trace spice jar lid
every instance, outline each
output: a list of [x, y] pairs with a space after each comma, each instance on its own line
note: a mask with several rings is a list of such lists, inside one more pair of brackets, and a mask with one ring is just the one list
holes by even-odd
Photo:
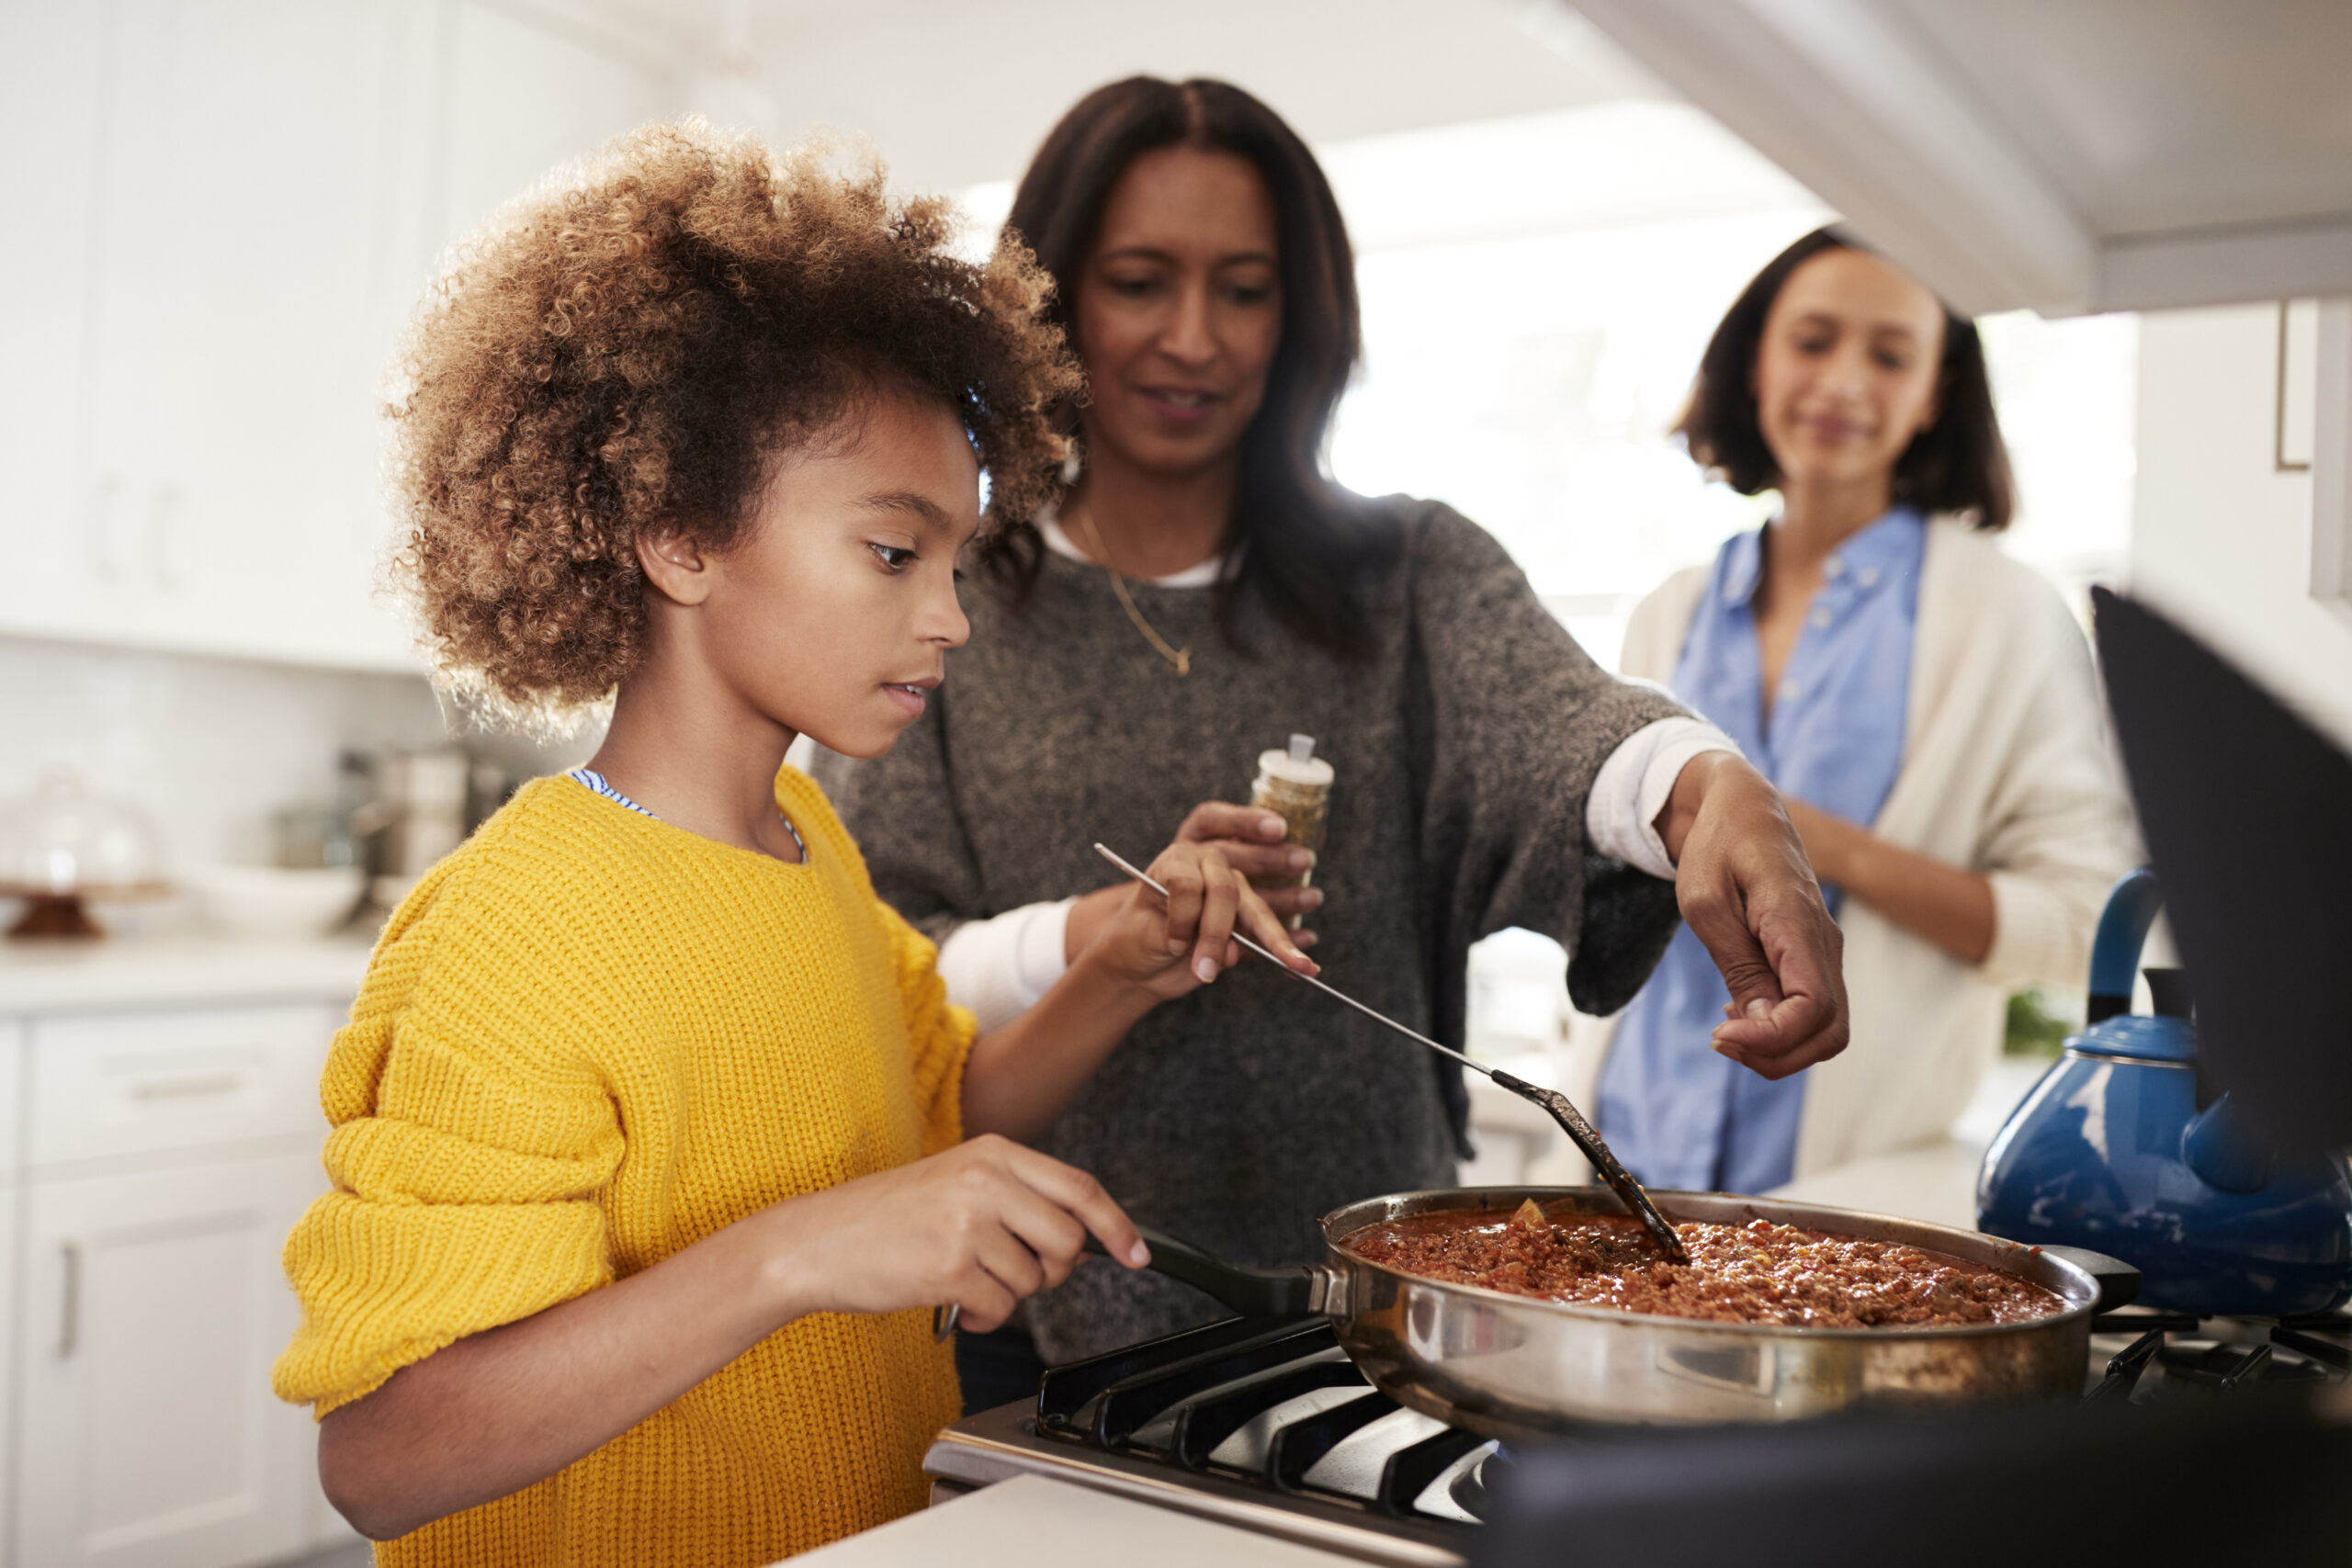
[[1259, 768], [1261, 775], [1300, 787], [1329, 788], [1336, 776], [1329, 762], [1312, 757], [1315, 741], [1311, 736], [1292, 735], [1288, 750], [1269, 750], [1260, 754]]

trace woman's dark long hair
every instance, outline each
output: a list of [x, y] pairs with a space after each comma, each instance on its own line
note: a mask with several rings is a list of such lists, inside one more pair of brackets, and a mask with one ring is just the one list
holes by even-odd
[[[1233, 85], [1206, 78], [1176, 83], [1139, 75], [1096, 89], [1074, 106], [1048, 135], [1020, 183], [1007, 225], [1027, 243], [1057, 284], [1052, 312], [1074, 340], [1074, 295], [1114, 185], [1139, 154], [1175, 145], [1231, 153], [1250, 161], [1266, 183], [1277, 218], [1283, 324], [1262, 404], [1242, 437], [1232, 537], [1238, 561], [1218, 588], [1217, 620], [1228, 643], [1236, 640], [1233, 609], [1241, 592], [1256, 592], [1281, 623], [1308, 641], [1345, 659], [1363, 655], [1371, 638], [1354, 591], [1367, 572], [1388, 558], [1395, 542], [1372, 508], [1337, 485], [1323, 469], [1328, 431], [1360, 352], [1359, 306], [1350, 244], [1341, 214], [1324, 174], [1305, 143], [1264, 104]], [[1043, 546], [1034, 528], [1023, 524], [1001, 534], [985, 563], [1014, 582], [1016, 602], [1025, 599], [1042, 564]]]
[[[1849, 249], [1874, 254], [1836, 227], [1819, 229], [1796, 241], [1761, 269], [1727, 311], [1705, 350], [1686, 406], [1674, 428], [1693, 459], [1743, 494], [1752, 495], [1779, 482], [1778, 466], [1762, 435], [1752, 377], [1766, 321], [1786, 281], [1803, 263], [1828, 250]], [[1944, 306], [1944, 342], [1939, 375], [1941, 402], [1937, 422], [1916, 436], [1898, 459], [1893, 483], [1894, 499], [1926, 511], [1972, 513], [1975, 528], [1998, 532], [2012, 521], [2014, 481], [1996, 418], [1980, 336], [1973, 321]]]

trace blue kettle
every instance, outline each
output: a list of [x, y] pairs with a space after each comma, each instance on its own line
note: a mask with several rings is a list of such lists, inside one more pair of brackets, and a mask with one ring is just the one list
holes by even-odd
[[2126, 875], [2111, 892], [2097, 931], [2091, 962], [2088, 1022], [2009, 1117], [1989, 1148], [1977, 1182], [1980, 1229], [2028, 1244], [2081, 1246], [2132, 1263], [2142, 1271], [2141, 1303], [2195, 1314], [2296, 1315], [2326, 1310], [2352, 1296], [2352, 1189], [2339, 1154], [2280, 1150], [2264, 1143], [2226, 1093], [2205, 1102], [2199, 1088], [2196, 1034], [2181, 975], [2151, 970], [2155, 1015], [2131, 1015], [2134, 971], [2162, 899], [2153, 873], [2142, 869]]

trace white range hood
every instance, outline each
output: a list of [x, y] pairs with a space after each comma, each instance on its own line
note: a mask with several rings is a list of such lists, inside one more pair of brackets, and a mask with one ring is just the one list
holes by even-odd
[[1860, 231], [1972, 313], [2029, 306], [2047, 313], [2151, 309], [2352, 292], [2352, 0], [1576, 0], [1576, 8], [1651, 70], [1847, 215]]

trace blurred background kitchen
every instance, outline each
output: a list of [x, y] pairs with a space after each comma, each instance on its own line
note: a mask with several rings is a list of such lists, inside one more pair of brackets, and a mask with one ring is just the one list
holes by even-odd
[[[1331, 173], [1359, 253], [1366, 351], [1329, 457], [1349, 487], [1442, 497], [1497, 534], [1586, 647], [1612, 662], [1633, 603], [1768, 506], [1706, 484], [1667, 435], [1707, 333], [1743, 282], [1792, 239], [1838, 215], [1983, 323], [2022, 505], [2004, 546], [2080, 596], [2095, 581], [2143, 592], [2352, 741], [2351, 307], [2317, 298], [2352, 289], [2352, 29], [2341, 6], [2277, 3], [2233, 11], [2177, 0], [1859, 0], [1792, 10], [1723, 0], [1200, 0], [1177, 7], [1101, 0], [0, 0], [0, 143], [7, 172], [0, 333], [0, 925], [103, 926], [106, 937], [0, 943], [1, 1562], [216, 1565], [290, 1559], [348, 1538], [311, 1482], [307, 1417], [272, 1404], [263, 1371], [288, 1328], [276, 1245], [317, 1183], [315, 1071], [383, 908], [523, 778], [583, 759], [594, 734], [540, 742], [478, 733], [432, 689], [379, 570], [389, 539], [377, 415], [394, 344], [447, 246], [540, 175], [629, 125], [686, 111], [788, 141], [823, 126], [872, 140], [901, 187], [958, 195], [984, 247], [1039, 136], [1086, 89], [1133, 72], [1232, 79], [1298, 126]], [[1509, 932], [1475, 960], [1473, 1049], [1570, 1077], [1594, 1027], [1568, 1015], [1556, 947]], [[1571, 1176], [1549, 1134], [1503, 1096], [1480, 1102], [1478, 1177]], [[2013, 1047], [2048, 1053], [2079, 997], [2025, 995], [2014, 1007]], [[1959, 1169], [2022, 1089], [2007, 1077], [1935, 1171]]]

